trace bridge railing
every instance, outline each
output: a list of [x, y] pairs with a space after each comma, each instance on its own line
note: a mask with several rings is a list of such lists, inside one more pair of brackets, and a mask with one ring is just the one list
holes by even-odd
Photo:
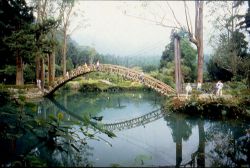
[[152, 88], [163, 94], [174, 93], [175, 93], [175, 90], [164, 83], [151, 77], [151, 76], [145, 74], [139, 73], [137, 71], [123, 67], [115, 65], [102, 64], [102, 65], [100, 68], [101, 71], [115, 72], [120, 74], [125, 77], [139, 82], [143, 83], [147, 86]]

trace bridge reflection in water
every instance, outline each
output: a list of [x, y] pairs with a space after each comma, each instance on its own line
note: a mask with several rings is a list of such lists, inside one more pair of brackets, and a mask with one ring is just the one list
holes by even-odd
[[[158, 108], [160, 109], [155, 110], [144, 115], [139, 117], [124, 121], [121, 122], [109, 123], [104, 124], [106, 123], [93, 122], [89, 122], [93, 125], [99, 124], [101, 128], [110, 131], [119, 131], [127, 129], [129, 129], [141, 126], [143, 125], [143, 126], [149, 123], [157, 120], [167, 115], [166, 110], [162, 108]], [[50, 98], [51, 102], [61, 110], [67, 113], [78, 120], [83, 121], [84, 121], [84, 119], [67, 109], [53, 98]]]
[[128, 120], [120, 122], [112, 123], [108, 124], [104, 124], [103, 127], [103, 128], [108, 130], [111, 131], [121, 131], [121, 130], [134, 128], [139, 126], [148, 124], [149, 123], [159, 119], [163, 117], [166, 113], [162, 111], [164, 110], [162, 109], [157, 109], [142, 116]]
[[[171, 118], [176, 115], [175, 114], [167, 111], [167, 110], [163, 108], [159, 108], [159, 109], [153, 111], [139, 117], [134, 118], [129, 120], [121, 121], [123, 122], [105, 123], [97, 122], [92, 120], [88, 123], [93, 126], [99, 125], [102, 129], [117, 132], [145, 125], [164, 117], [164, 120], [168, 120], [171, 119], [170, 123], [174, 124], [173, 133], [173, 137], [176, 148], [175, 154], [176, 156], [176, 162], [175, 166], [178, 167], [183, 166], [183, 167], [188, 166], [194, 167], [199, 166], [204, 167], [205, 163], [205, 157], [204, 153], [205, 149], [205, 139], [199, 139], [200, 141], [199, 140], [198, 150], [192, 154], [192, 159], [183, 163], [182, 155], [182, 142], [184, 135], [182, 135], [183, 131], [187, 129], [189, 130], [190, 129], [187, 125], [183, 124], [188, 127], [180, 127], [182, 126], [184, 121], [182, 119], [178, 119], [173, 123], [172, 119]], [[67, 109], [53, 98], [50, 98], [51, 102], [57, 107], [71, 116], [80, 121], [84, 121], [84, 118], [74, 113]], [[199, 134], [204, 136], [204, 124], [202, 121], [202, 125], [198, 124], [199, 128]], [[175, 165], [166, 165], [169, 166], [173, 166]], [[197, 164], [196, 162], [195, 160], [197, 160]], [[186, 131], [189, 132], [190, 134], [190, 131]]]
[[[166, 124], [171, 130], [170, 139], [164, 139], [168, 142], [171, 138], [176, 147], [169, 147], [161, 146], [165, 151], [169, 149], [173, 149], [173, 152], [166, 152], [167, 161], [171, 160], [171, 153], [175, 152], [175, 167], [201, 167], [217, 165], [232, 166], [230, 165], [238, 166], [242, 165], [245, 166], [249, 166], [249, 148], [248, 151], [248, 155], [243, 152], [247, 149], [245, 148], [241, 149], [238, 143], [241, 139], [245, 138], [243, 128], [247, 128], [250, 124], [242, 124], [242, 126], [236, 129], [234, 121], [218, 122], [205, 121], [204, 119], [199, 118], [194, 120], [191, 116], [181, 115], [174, 113], [169, 113], [165, 109], [161, 108], [149, 113], [132, 119], [120, 122], [102, 124], [102, 123], [91, 120], [90, 125], [98, 125], [105, 129], [119, 133], [119, 131], [132, 128], [139, 127], [164, 117]], [[83, 117], [81, 117], [67, 109], [62, 105], [55, 100], [56, 99], [51, 99], [51, 102], [59, 109], [69, 115], [64, 117], [69, 117], [74, 118], [81, 121], [84, 121]], [[191, 148], [194, 149], [187, 152], [191, 153], [189, 157], [185, 156], [187, 155], [186, 147], [187, 149], [186, 143], [193, 133], [197, 138], [195, 142], [192, 142], [190, 147], [193, 146], [197, 146]], [[174, 162], [172, 161], [166, 166], [173, 166]], [[142, 143], [139, 139], [137, 143]], [[165, 137], [163, 135], [159, 137]], [[220, 145], [213, 145], [218, 144]]]

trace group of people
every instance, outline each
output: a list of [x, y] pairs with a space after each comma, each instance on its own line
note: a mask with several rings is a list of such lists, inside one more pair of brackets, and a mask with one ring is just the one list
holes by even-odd
[[[216, 96], [222, 96], [222, 92], [223, 84], [220, 80], [216, 83], [215, 88], [215, 92]], [[186, 99], [188, 97], [189, 93], [193, 92], [192, 91], [192, 88], [190, 83], [188, 83], [185, 89], [186, 91]], [[197, 84], [197, 90], [201, 91], [201, 83], [200, 80]]]
[[[97, 60], [96, 65], [96, 69], [99, 70], [100, 66], [99, 60]], [[89, 72], [90, 69], [86, 63], [85, 61], [84, 65], [84, 69], [87, 69]], [[93, 67], [95, 65], [89, 65]]]
[[[97, 70], [99, 70], [99, 66], [100, 66], [99, 60], [97, 60], [96, 65]], [[84, 68], [88, 70], [89, 71], [90, 70], [87, 64], [86, 65], [86, 61], [84, 64]], [[67, 70], [66, 75], [67, 80], [69, 77], [69, 73]], [[79, 65], [77, 69], [78, 69], [79, 71], [80, 67]]]

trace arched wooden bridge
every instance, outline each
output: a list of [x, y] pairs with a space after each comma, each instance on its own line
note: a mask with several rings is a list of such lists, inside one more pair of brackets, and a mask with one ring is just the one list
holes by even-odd
[[62, 86], [69, 81], [73, 80], [73, 79], [78, 77], [81, 75], [86, 74], [92, 72], [98, 72], [96, 71], [104, 72], [115, 73], [133, 81], [136, 81], [142, 83], [146, 86], [153, 89], [158, 92], [164, 95], [174, 94], [176, 93], [174, 89], [166, 84], [148, 75], [143, 74], [134, 70], [120, 66], [108, 64], [100, 64], [98, 68], [94, 65], [92, 65], [88, 67], [83, 65], [78, 67], [79, 68], [74, 69], [69, 72], [69, 76], [65, 77], [61, 77], [56, 80], [53, 85], [50, 86], [46, 89], [44, 89], [44, 96], [49, 96], [51, 95], [58, 89]]

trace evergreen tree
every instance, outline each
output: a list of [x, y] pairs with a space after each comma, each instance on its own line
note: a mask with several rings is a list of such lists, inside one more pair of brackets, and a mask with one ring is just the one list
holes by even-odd
[[[7, 64], [14, 64], [16, 59], [16, 84], [19, 85], [23, 84], [24, 80], [23, 79], [23, 60], [21, 56], [22, 52], [22, 51], [19, 50], [24, 47], [25, 49], [25, 46], [21, 47], [19, 42], [25, 41], [26, 38], [30, 38], [28, 36], [22, 37], [25, 39], [20, 39], [25, 33], [24, 29], [28, 26], [26, 25], [32, 23], [34, 19], [32, 11], [32, 8], [28, 7], [25, 1], [26, 0], [1, 0], [0, 3], [0, 44], [1, 48], [0, 49], [0, 53], [3, 57], [0, 58], [0, 68], [2, 69]], [[6, 38], [10, 40], [10, 39], [14, 39], [13, 40], [11, 45], [7, 39], [8, 43], [5, 43], [4, 39], [6, 39]], [[13, 48], [15, 41], [15, 37], [19, 39], [17, 40], [16, 41], [17, 47]], [[3, 79], [3, 74], [2, 77]]]

